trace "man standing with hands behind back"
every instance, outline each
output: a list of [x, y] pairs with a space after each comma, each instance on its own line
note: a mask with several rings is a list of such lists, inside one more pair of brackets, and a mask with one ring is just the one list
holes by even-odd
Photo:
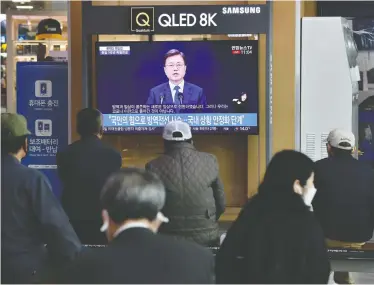
[[80, 240], [85, 244], [106, 244], [106, 237], [100, 232], [101, 222], [100, 192], [105, 182], [110, 175], [121, 168], [122, 160], [120, 153], [111, 147], [101, 141], [103, 130], [101, 112], [95, 109], [87, 108], [80, 111], [77, 116], [77, 131], [81, 138], [63, 150], [58, 152], [57, 157], [58, 172], [63, 185], [62, 204]]
[[81, 252], [81, 244], [58, 200], [55, 197], [48, 179], [39, 171], [21, 164], [22, 159], [27, 156], [28, 146], [28, 136], [32, 134], [27, 127], [27, 121], [22, 115], [10, 113], [2, 113], [1, 118], [1, 225], [1, 284], [14, 284], [49, 283], [56, 272], [71, 262]]
[[164, 154], [146, 164], [145, 168], [155, 173], [160, 177], [164, 184], [167, 192], [165, 205], [163, 209], [164, 213], [170, 218], [170, 223], [162, 225], [159, 232], [190, 240], [205, 246], [217, 246], [219, 243], [219, 228], [218, 221], [225, 209], [225, 197], [224, 186], [220, 178], [218, 161], [214, 155], [198, 151], [193, 145], [191, 129], [187, 123], [180, 121], [171, 121], [164, 128], [163, 135], [165, 150]]
[[146, 104], [149, 105], [164, 105], [162, 104], [171, 105], [206, 105], [206, 98], [201, 87], [185, 81], [184, 80], [187, 68], [186, 59], [184, 53], [176, 49], [172, 49], [165, 54], [164, 59], [164, 70], [165, 74], [169, 80], [169, 82], [161, 84], [151, 89]]
[[[372, 238], [374, 229], [374, 174], [370, 166], [356, 159], [352, 156], [352, 152], [355, 145], [355, 135], [350, 131], [339, 129], [335, 129], [330, 132], [327, 139], [327, 145], [328, 157], [316, 162], [315, 169], [315, 185], [317, 189], [316, 195], [313, 201], [314, 212], [321, 225], [325, 235], [327, 246], [331, 248], [348, 248], [359, 249], [368, 241]], [[334, 280], [336, 284], [354, 284], [349, 272], [334, 272]]]

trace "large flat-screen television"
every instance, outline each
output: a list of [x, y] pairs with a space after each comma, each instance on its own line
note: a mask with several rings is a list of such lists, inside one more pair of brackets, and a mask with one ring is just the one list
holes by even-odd
[[258, 41], [252, 40], [232, 40], [226, 41], [122, 42], [97, 42], [96, 47], [96, 58], [97, 108], [103, 113], [104, 121], [104, 133], [159, 133], [167, 122], [175, 120], [182, 120], [189, 123], [194, 133], [235, 133], [258, 134], [258, 109], [259, 101], [258, 96]]

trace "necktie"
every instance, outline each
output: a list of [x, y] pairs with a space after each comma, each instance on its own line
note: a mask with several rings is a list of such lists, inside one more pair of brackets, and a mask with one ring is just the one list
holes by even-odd
[[180, 100], [178, 95], [179, 93], [180, 88], [179, 86], [175, 86], [174, 89], [175, 93], [174, 94], [174, 105], [180, 105]]

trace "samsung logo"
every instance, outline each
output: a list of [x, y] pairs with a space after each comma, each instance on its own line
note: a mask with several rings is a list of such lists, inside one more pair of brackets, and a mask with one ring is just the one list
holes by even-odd
[[222, 9], [222, 13], [225, 14], [260, 14], [261, 12], [261, 7], [223, 7]]

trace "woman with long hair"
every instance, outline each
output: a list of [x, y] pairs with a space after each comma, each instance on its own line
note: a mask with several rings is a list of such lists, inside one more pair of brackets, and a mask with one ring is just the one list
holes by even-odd
[[216, 257], [216, 283], [266, 284], [327, 284], [330, 272], [330, 266], [322, 230], [312, 212], [311, 203], [316, 192], [313, 182], [314, 178], [314, 164], [312, 160], [302, 153], [290, 150], [278, 152], [271, 160], [257, 194], [247, 202], [237, 219], [228, 231], [226, 236]]

